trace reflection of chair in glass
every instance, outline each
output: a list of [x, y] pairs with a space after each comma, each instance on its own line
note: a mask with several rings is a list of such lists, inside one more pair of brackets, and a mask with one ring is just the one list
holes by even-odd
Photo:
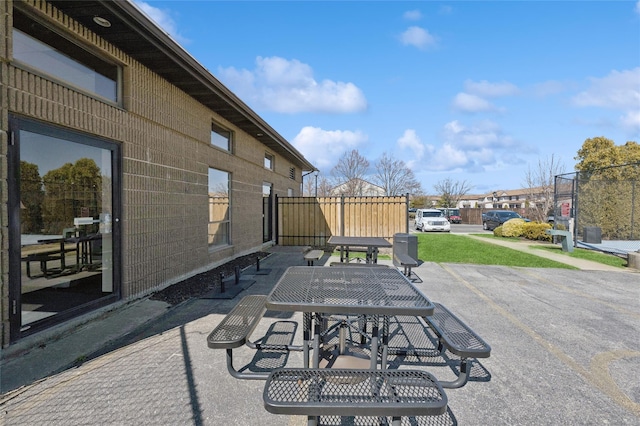
[[84, 269], [94, 269], [101, 265], [102, 247], [102, 234], [93, 234], [70, 238], [67, 241], [76, 243], [76, 273]]

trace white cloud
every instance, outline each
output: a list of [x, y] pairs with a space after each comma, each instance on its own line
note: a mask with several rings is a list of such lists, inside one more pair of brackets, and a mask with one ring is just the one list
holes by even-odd
[[470, 126], [464, 125], [458, 121], [453, 121], [446, 124], [443, 129], [443, 145], [437, 149], [433, 148], [433, 153], [427, 160], [427, 164], [422, 165], [429, 171], [464, 171], [473, 173], [498, 169], [504, 167], [505, 161], [512, 164], [521, 162], [513, 153], [517, 151], [527, 150], [529, 148], [520, 146], [509, 136], [504, 134], [499, 125], [490, 121], [482, 121]]
[[431, 171], [452, 171], [458, 169], [462, 169], [469, 165], [470, 161], [468, 155], [464, 151], [460, 150], [449, 144], [445, 143], [442, 147], [436, 150], [426, 168]]
[[551, 80], [533, 85], [533, 96], [538, 97], [545, 97], [560, 93], [568, 89], [565, 84], [558, 81]]
[[640, 67], [631, 70], [619, 71], [614, 70], [607, 76], [600, 78], [590, 78], [590, 87], [573, 98], [573, 103], [577, 106], [584, 107], [593, 106], [623, 110], [640, 108]]
[[629, 132], [629, 134], [636, 138], [640, 135], [640, 110], [635, 111], [630, 111], [620, 118], [621, 125]]
[[636, 4], [635, 8], [636, 14], [637, 12], [640, 16], [640, 2], [639, 0]]
[[320, 113], [350, 113], [362, 111], [367, 108], [367, 101], [362, 91], [354, 83], [337, 82], [329, 80], [316, 81], [310, 66], [297, 60], [289, 60], [279, 57], [256, 57], [256, 69], [251, 71], [246, 69], [238, 70], [234, 67], [224, 68], [219, 68], [218, 72], [221, 78], [240, 98], [249, 100], [257, 106], [270, 110], [283, 113], [315, 112]]
[[409, 150], [409, 160], [404, 162], [416, 173], [425, 172], [466, 172], [475, 173], [501, 169], [508, 165], [522, 164], [522, 160], [514, 153], [530, 152], [530, 148], [519, 143], [509, 136], [505, 134], [497, 123], [490, 121], [481, 121], [467, 126], [456, 120], [445, 124], [442, 133], [442, 140], [440, 144], [424, 144], [413, 129], [407, 129], [397, 143], [399, 149]]
[[368, 141], [368, 136], [359, 131], [325, 130], [316, 127], [306, 126], [293, 139], [292, 144], [313, 164], [321, 170], [327, 171], [335, 165], [338, 158], [342, 156], [345, 152], [355, 149]]
[[406, 149], [410, 150], [412, 154], [412, 158], [415, 160], [420, 160], [423, 156], [425, 151], [425, 147], [416, 133], [414, 129], [407, 129], [403, 134], [397, 141], [397, 144], [400, 149]]
[[500, 97], [517, 95], [519, 91], [518, 87], [509, 82], [493, 83], [484, 80], [477, 82], [470, 80], [465, 80], [464, 85], [467, 92], [480, 96], [489, 97]]
[[582, 107], [597, 107], [622, 111], [623, 115], [619, 119], [619, 125], [636, 138], [640, 131], [640, 67], [631, 70], [617, 71], [611, 71], [607, 76], [600, 78], [593, 77], [589, 79], [590, 84], [588, 88], [574, 96], [572, 101], [575, 106]]
[[451, 6], [445, 5], [443, 6], [441, 6], [439, 10], [439, 13], [443, 15], [448, 15], [452, 13], [453, 12], [453, 8]]
[[422, 13], [418, 10], [410, 10], [412, 11], [408, 11], [403, 14], [404, 19], [413, 21], [417, 21], [421, 19], [422, 17]]
[[515, 85], [508, 82], [493, 83], [485, 80], [479, 81], [467, 80], [464, 82], [465, 92], [457, 93], [452, 103], [454, 108], [460, 111], [473, 113], [482, 112], [497, 112], [504, 111], [504, 109], [497, 107], [485, 98], [491, 98], [513, 96], [519, 94], [521, 90]]
[[182, 44], [187, 44], [191, 41], [181, 35], [178, 29], [177, 23], [174, 20], [171, 15], [171, 11], [167, 9], [160, 9], [152, 6], [145, 2], [137, 0], [134, 0], [135, 5], [140, 9], [153, 21], [176, 41]]
[[459, 149], [475, 151], [481, 151], [484, 149], [504, 149], [513, 147], [516, 145], [514, 141], [511, 137], [504, 135], [501, 128], [497, 123], [487, 120], [479, 122], [471, 126], [465, 126], [456, 120], [446, 124], [444, 127], [444, 138], [446, 142]]
[[469, 112], [477, 112], [496, 111], [497, 109], [495, 106], [486, 100], [476, 95], [465, 93], [458, 93], [455, 97], [452, 104], [454, 108], [460, 111]]
[[426, 30], [420, 27], [412, 26], [400, 35], [400, 40], [404, 45], [408, 45], [416, 47], [423, 50], [427, 48], [436, 44], [436, 39]]

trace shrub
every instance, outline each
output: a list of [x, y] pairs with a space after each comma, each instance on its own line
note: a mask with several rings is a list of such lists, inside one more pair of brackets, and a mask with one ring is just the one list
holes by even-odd
[[547, 234], [546, 234], [545, 230], [553, 228], [550, 224], [546, 223], [534, 222], [529, 222], [524, 224], [523, 228], [523, 232], [522, 236], [529, 240], [544, 241], [552, 241], [552, 236]]
[[493, 233], [494, 236], [498, 237], [502, 237], [502, 226], [497, 226], [499, 227], [494, 228]]
[[525, 223], [524, 219], [515, 218], [507, 221], [502, 225], [502, 237], [521, 237], [523, 234], [523, 230]]

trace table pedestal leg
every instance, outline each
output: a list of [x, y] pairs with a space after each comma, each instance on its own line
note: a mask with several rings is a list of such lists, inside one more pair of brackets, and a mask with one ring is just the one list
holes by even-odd
[[306, 312], [303, 315], [303, 362], [304, 368], [309, 368], [309, 349], [311, 329], [311, 314]]
[[320, 352], [319, 348], [320, 346], [321, 322], [322, 320], [320, 315], [316, 315], [314, 323], [313, 349], [313, 368], [319, 368]]
[[372, 334], [371, 343], [371, 369], [374, 370], [377, 368], [377, 363], [379, 340], [378, 342], [379, 336], [379, 318], [376, 314], [373, 318]]
[[386, 370], [387, 366], [388, 349], [389, 331], [389, 318], [386, 314], [383, 318], [383, 324], [382, 343], [383, 347], [381, 361], [381, 368]]

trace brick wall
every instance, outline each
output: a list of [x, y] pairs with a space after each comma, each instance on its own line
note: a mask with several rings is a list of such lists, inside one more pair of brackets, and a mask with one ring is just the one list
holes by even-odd
[[[78, 38], [123, 65], [123, 108], [97, 100], [52, 81], [11, 65], [9, 60], [11, 2], [3, 1], [0, 5], [0, 68], [1, 96], [0, 132], [2, 146], [0, 162], [1, 177], [0, 196], [3, 206], [0, 226], [1, 234], [2, 320], [6, 327], [8, 298], [7, 193], [7, 114], [17, 114], [91, 134], [117, 142], [122, 148], [122, 293], [124, 298], [135, 297], [163, 287], [219, 264], [235, 256], [258, 250], [262, 247], [262, 185], [264, 181], [272, 183], [276, 194], [286, 195], [289, 187], [299, 194], [300, 172], [296, 173], [296, 181], [289, 179], [290, 161], [270, 151], [259, 142], [131, 58], [39, 0], [26, 2], [55, 25], [64, 27]], [[213, 250], [207, 245], [208, 167], [232, 172], [232, 246]], [[235, 132], [235, 153], [230, 154], [210, 145], [211, 121], [215, 121]], [[265, 169], [263, 165], [265, 151], [275, 156], [275, 172]]]

